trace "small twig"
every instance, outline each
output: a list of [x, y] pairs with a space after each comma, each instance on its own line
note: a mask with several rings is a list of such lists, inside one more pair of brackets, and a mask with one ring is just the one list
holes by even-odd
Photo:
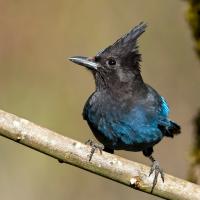
[[[58, 134], [50, 130], [41, 127], [33, 123], [9, 113], [0, 110], [0, 135], [1, 135], [36, 150], [55, 158], [60, 162], [64, 162], [78, 167], [113, 180], [120, 183], [133, 188], [150, 194], [152, 187], [152, 177], [148, 177], [149, 168], [143, 165], [105, 152], [101, 155], [99, 151], [95, 152], [90, 163], [87, 156], [92, 152], [90, 147], [77, 141], [71, 139]], [[154, 195], [167, 199], [182, 200], [200, 200], [200, 186], [194, 184], [184, 180], [165, 174], [165, 183], [159, 180], [153, 192]]]

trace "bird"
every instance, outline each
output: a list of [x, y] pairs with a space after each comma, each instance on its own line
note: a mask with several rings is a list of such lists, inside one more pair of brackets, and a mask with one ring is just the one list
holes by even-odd
[[155, 173], [151, 191], [152, 193], [157, 183], [159, 173], [163, 182], [164, 182], [164, 173], [158, 161], [153, 156], [153, 147], [165, 137], [173, 137], [181, 132], [181, 127], [169, 118], [169, 112], [170, 110], [167, 102], [164, 97], [159, 94], [155, 89], [148, 84], [144, 82], [141, 73], [141, 55], [139, 51], [138, 39], [145, 31], [147, 27], [147, 23], [141, 22], [127, 33], [121, 37], [115, 42], [102, 50], [93, 57], [77, 56], [70, 57], [69, 60], [79, 65], [86, 67], [92, 74], [94, 78], [96, 87], [95, 91], [91, 94], [86, 103], [83, 110], [83, 119], [86, 120], [95, 137], [101, 144], [97, 144], [91, 140], [87, 140], [87, 144], [91, 144], [92, 148], [89, 160], [91, 160], [95, 150], [97, 148], [113, 154], [115, 150], [123, 150], [135, 152], [142, 151], [144, 156], [149, 158], [152, 163], [150, 170], [149, 176]]

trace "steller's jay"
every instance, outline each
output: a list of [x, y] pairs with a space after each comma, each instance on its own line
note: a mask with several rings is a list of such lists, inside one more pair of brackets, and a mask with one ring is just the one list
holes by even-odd
[[[143, 81], [140, 70], [140, 66], [141, 56], [138, 51], [137, 40], [145, 30], [147, 24], [141, 23], [119, 39], [113, 44], [102, 50], [95, 57], [87, 57], [77, 56], [69, 58], [69, 60], [77, 64], [84, 66], [91, 71], [94, 77], [96, 85], [96, 89], [89, 98], [86, 103], [83, 112], [83, 117], [88, 123], [93, 133], [99, 142], [103, 144], [104, 150], [110, 153], [114, 153], [114, 150], [142, 151], [145, 156], [150, 158], [152, 162], [151, 170], [149, 176], [154, 172], [156, 173], [153, 182], [152, 192], [156, 184], [159, 173], [164, 183], [164, 174], [158, 163], [152, 156], [154, 145], [161, 141], [164, 136], [171, 137], [180, 133], [180, 126], [168, 118], [169, 113], [169, 109], [166, 101], [163, 97], [159, 95], [157, 91]], [[91, 152], [90, 161], [95, 149], [101, 147], [98, 145], [89, 140], [90, 145], [93, 147]]]

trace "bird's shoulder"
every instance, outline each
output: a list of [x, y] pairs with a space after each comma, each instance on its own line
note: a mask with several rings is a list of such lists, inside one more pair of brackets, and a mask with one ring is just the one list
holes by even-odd
[[89, 97], [84, 106], [83, 113], [82, 112], [83, 118], [83, 119], [87, 120], [90, 114], [91, 115], [97, 113], [100, 109], [101, 107], [102, 109], [102, 102], [105, 102], [106, 100], [107, 95], [102, 92], [96, 91], [92, 93]]
[[88, 116], [87, 118], [88, 114], [88, 110], [90, 109], [92, 103], [95, 99], [95, 92], [93, 92], [89, 97], [86, 102], [84, 106], [82, 115], [84, 120], [87, 120]]
[[148, 91], [146, 101], [146, 103], [150, 110], [154, 111], [158, 117], [158, 118], [163, 119], [167, 119], [170, 111], [168, 104], [165, 98], [158, 93], [155, 89], [148, 85], [147, 84]]
[[[96, 91], [90, 95], [84, 107], [83, 112], [83, 118], [86, 120], [91, 119], [95, 116], [95, 121], [99, 118], [104, 117], [102, 116], [108, 115], [110, 120], [114, 118], [122, 121], [128, 117], [130, 121], [131, 120], [143, 119], [145, 121], [153, 121], [157, 120], [163, 122], [167, 120], [169, 112], [169, 108], [165, 98], [160, 95], [157, 91], [150, 86], [146, 84], [146, 91], [141, 95], [122, 101], [118, 101], [110, 95], [105, 92], [100, 92]], [[112, 117], [109, 115], [114, 115]]]

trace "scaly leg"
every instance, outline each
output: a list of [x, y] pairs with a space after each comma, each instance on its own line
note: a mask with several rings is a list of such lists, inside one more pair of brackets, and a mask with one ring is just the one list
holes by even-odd
[[153, 185], [151, 190], [151, 194], [152, 193], [157, 183], [158, 176], [160, 173], [162, 181], [164, 182], [164, 173], [162, 169], [159, 164], [159, 162], [154, 159], [152, 155], [150, 157], [149, 155], [149, 159], [152, 161], [152, 165], [150, 170], [149, 177], [154, 171], [155, 173], [154, 179], [153, 181]]
[[151, 168], [150, 170], [149, 177], [154, 171], [155, 173], [154, 179], [153, 181], [153, 185], [151, 190], [151, 194], [152, 193], [157, 183], [158, 176], [160, 173], [162, 181], [164, 182], [164, 174], [162, 168], [160, 168], [159, 162], [154, 159], [152, 155], [153, 151], [153, 147], [148, 147], [150, 148], [145, 149], [143, 152], [144, 155], [149, 158], [152, 162]]

